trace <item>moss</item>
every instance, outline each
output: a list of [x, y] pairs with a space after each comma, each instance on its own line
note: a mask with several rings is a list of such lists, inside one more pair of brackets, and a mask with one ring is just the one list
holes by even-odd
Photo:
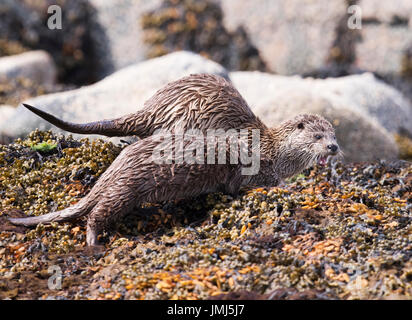
[[50, 152], [57, 148], [57, 143], [53, 143], [53, 142], [48, 141], [46, 142], [39, 143], [37, 144], [33, 144], [31, 147], [33, 150], [41, 152], [46, 153]]

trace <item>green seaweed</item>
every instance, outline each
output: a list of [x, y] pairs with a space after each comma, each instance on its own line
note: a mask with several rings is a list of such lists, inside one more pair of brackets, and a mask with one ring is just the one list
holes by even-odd
[[31, 145], [31, 149], [35, 151], [42, 152], [50, 152], [57, 148], [58, 143], [42, 142], [34, 145]]

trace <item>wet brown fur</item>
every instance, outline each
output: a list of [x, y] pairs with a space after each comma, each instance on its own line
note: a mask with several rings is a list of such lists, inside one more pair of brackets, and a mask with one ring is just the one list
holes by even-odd
[[211, 128], [218, 128], [226, 130], [232, 128], [243, 128], [247, 127], [266, 128], [264, 124], [256, 117], [240, 94], [230, 82], [219, 76], [208, 74], [195, 74], [170, 83], [158, 91], [144, 103], [144, 107], [138, 111], [116, 119], [98, 121], [84, 124], [75, 124], [61, 120], [47, 113], [27, 104], [22, 104], [27, 108], [49, 122], [66, 131], [83, 134], [98, 134], [111, 137], [116, 136], [126, 136], [135, 135], [141, 138], [151, 136], [155, 130], [160, 128], [172, 130], [178, 125], [184, 130], [194, 128], [205, 130]]
[[[205, 193], [221, 191], [235, 195], [243, 185], [276, 185], [281, 180], [297, 173], [318, 161], [320, 156], [335, 155], [327, 148], [331, 143], [336, 144], [333, 127], [328, 121], [317, 115], [301, 115], [285, 122], [274, 128], [268, 128], [255, 116], [239, 93], [231, 83], [220, 77], [212, 75], [200, 74], [183, 78], [167, 85], [146, 102], [143, 110], [118, 119], [102, 121], [75, 127], [66, 123], [63, 129], [83, 133], [98, 133], [110, 136], [137, 135], [143, 139], [125, 148], [101, 177], [87, 196], [80, 200], [78, 204], [63, 210], [36, 217], [17, 219], [11, 219], [12, 223], [29, 226], [56, 221], [66, 221], [88, 214], [87, 231], [87, 245], [96, 245], [98, 235], [107, 224], [141, 204], [193, 197]], [[244, 128], [260, 130], [260, 169], [258, 174], [250, 176], [241, 175], [242, 164], [219, 164], [155, 163], [152, 158], [153, 152], [160, 143], [158, 136], [152, 136], [156, 129], [165, 129], [174, 130], [176, 125], [183, 129], [196, 128], [204, 132], [208, 129], [240, 129]], [[61, 125], [63, 121], [29, 106], [31, 110], [48, 120], [54, 118], [53, 123]], [[322, 139], [314, 138], [320, 134]], [[196, 140], [194, 136], [188, 141]]]

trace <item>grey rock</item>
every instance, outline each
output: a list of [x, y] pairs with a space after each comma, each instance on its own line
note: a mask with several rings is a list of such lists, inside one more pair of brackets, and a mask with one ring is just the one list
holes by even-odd
[[0, 121], [5, 121], [9, 118], [16, 112], [16, 108], [11, 106], [5, 105], [0, 105]]
[[243, 26], [259, 51], [261, 55], [272, 71], [284, 75], [306, 73], [320, 68], [324, 65], [335, 38], [335, 30], [341, 18], [347, 14], [347, 6], [346, 1], [340, 0], [307, 1], [295, 0], [282, 1], [264, 0], [247, 1], [229, 0], [221, 0], [225, 26], [230, 30], [234, 30], [239, 26]]
[[364, 70], [372, 71], [387, 74], [397, 74], [401, 73], [402, 67], [402, 60], [406, 49], [412, 45], [412, 2], [408, 0], [388, 1], [381, 1], [378, 6], [374, 0], [360, 0], [359, 5], [362, 10], [362, 41], [356, 46], [357, 66]]
[[379, 24], [377, 25], [363, 25], [362, 32], [362, 40], [356, 47], [357, 66], [361, 69], [386, 74], [402, 74], [402, 60], [408, 47], [412, 45], [412, 27], [406, 26], [391, 26], [388, 24]]
[[25, 42], [30, 43], [34, 41], [38, 38], [38, 34], [33, 30], [33, 25], [35, 24], [33, 15], [29, 8], [23, 5], [22, 1], [6, 0], [2, 0], [0, 3], [0, 38], [14, 40], [21, 40]]
[[[396, 17], [407, 20], [411, 18], [412, 18], [412, 4], [410, 0], [383, 1], [381, 1], [378, 6], [375, 0], [360, 0], [357, 4], [361, 7], [362, 13], [362, 17], [365, 19], [369, 19], [374, 18], [381, 22], [388, 23], [392, 23], [395, 21]], [[412, 21], [409, 20], [409, 25], [412, 26]]]
[[[189, 52], [181, 51], [126, 67], [92, 85], [69, 91], [41, 96], [31, 99], [26, 102], [65, 120], [80, 123], [113, 118], [134, 112], [143, 107], [144, 102], [149, 98], [159, 89], [169, 82], [194, 73], [210, 73], [228, 77], [225, 69], [219, 65], [198, 55]], [[14, 137], [23, 136], [35, 129], [46, 130], [52, 129], [58, 133], [60, 130], [28, 111], [23, 106], [19, 106], [16, 113], [7, 121], [0, 123], [0, 133]]]
[[[306, 78], [302, 78], [299, 76], [287, 77], [257, 72], [234, 72], [229, 75], [243, 95], [253, 100], [254, 103], [260, 105], [264, 104], [268, 101], [272, 101], [285, 99], [285, 92], [294, 91], [306, 92], [309, 95], [314, 95], [325, 98], [334, 105], [342, 106], [355, 112], [361, 114], [370, 121], [374, 122], [392, 133], [400, 133], [403, 129], [412, 135], [412, 104], [399, 91], [379, 80], [372, 73], [367, 73], [337, 78], [318, 79]], [[289, 104], [293, 105], [293, 100], [290, 100]]]
[[55, 83], [57, 71], [54, 63], [50, 55], [46, 52], [41, 50], [31, 51], [16, 55], [4, 57], [0, 58], [0, 79], [3, 81], [9, 79], [20, 77], [30, 79], [44, 85], [51, 85]]
[[365, 117], [374, 120], [386, 129], [391, 133], [400, 133], [403, 129], [412, 135], [412, 106], [409, 100], [394, 88], [379, 80], [372, 73], [364, 73], [364, 74], [345, 77], [311, 81], [308, 78], [307, 83], [314, 83], [314, 89], [319, 92], [324, 96], [329, 98], [332, 102], [336, 100], [352, 110], [360, 113]]
[[95, 26], [91, 31], [92, 38], [96, 44], [97, 54], [102, 61], [99, 72], [103, 75], [107, 75], [114, 71], [118, 70], [129, 65], [145, 60], [146, 56], [146, 48], [143, 39], [143, 35], [141, 25], [141, 18], [142, 14], [156, 8], [161, 2], [161, 0], [109, 0], [105, 1], [97, 0], [90, 0], [90, 4], [95, 8]]
[[[16, 112], [16, 108], [11, 106], [5, 105], [0, 105], [0, 122], [2, 121], [6, 121]], [[1, 133], [0, 134], [0, 144], [8, 144], [12, 142], [12, 141], [11, 137], [8, 136]]]
[[[269, 126], [274, 126], [285, 120], [302, 113], [308, 113], [321, 114], [333, 124], [336, 130], [337, 138], [345, 154], [345, 161], [362, 161], [378, 159], [395, 159], [398, 155], [398, 149], [392, 135], [374, 119], [363, 112], [358, 111], [359, 107], [353, 105], [357, 102], [335, 96], [333, 86], [327, 83], [329, 81], [333, 83], [333, 79], [323, 80], [303, 79], [297, 76], [293, 77], [288, 77], [273, 75], [257, 72], [235, 72], [230, 74], [230, 78], [249, 104], [253, 111]], [[346, 80], [349, 84], [353, 76]]]
[[[224, 27], [234, 35], [239, 27], [243, 27], [251, 40], [270, 70], [282, 74], [292, 74], [310, 72], [318, 69], [324, 65], [336, 36], [335, 31], [340, 19], [346, 15], [347, 6], [345, 0], [331, 0], [311, 1], [291, 0], [285, 1], [259, 0], [253, 1], [221, 0], [216, 2], [222, 7]], [[161, 7], [162, 0], [154, 0], [147, 1], [139, 0], [90, 0], [90, 4], [95, 8], [96, 27], [91, 30], [92, 38], [97, 44], [98, 55], [104, 62], [100, 71], [106, 75], [113, 71], [145, 59], [149, 50], [143, 40], [144, 36], [141, 23], [142, 15]], [[233, 52], [233, 57], [238, 53]]]

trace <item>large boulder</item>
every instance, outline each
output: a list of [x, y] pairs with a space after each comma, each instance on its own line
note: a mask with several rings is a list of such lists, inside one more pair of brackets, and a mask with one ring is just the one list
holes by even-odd
[[35, 51], [28, 51], [23, 53], [4, 57], [0, 57], [0, 104], [16, 106], [23, 101], [36, 96], [48, 93], [61, 91], [70, 88], [74, 86], [59, 84], [56, 82], [57, 74], [57, 68], [51, 56], [45, 51], [37, 50]]
[[336, 30], [342, 17], [347, 16], [347, 5], [345, 0], [338, 0], [306, 1], [296, 0], [280, 1], [264, 0], [246, 1], [228, 0], [221, 1], [225, 25], [229, 30], [234, 30], [240, 26], [244, 28], [265, 61], [273, 72], [286, 75], [305, 73], [321, 68], [329, 57], [331, 48], [336, 36]]
[[231, 70], [267, 70], [265, 64], [243, 28], [234, 28], [230, 33], [224, 25], [224, 15], [219, 1], [176, 0], [153, 0], [149, 1], [137, 0], [110, 0], [106, 1], [96, 0], [90, 0], [91, 5], [95, 8], [95, 23], [91, 28], [92, 37], [99, 57], [103, 62], [99, 71], [105, 75], [128, 65], [176, 51], [185, 50], [200, 53], [205, 56]]
[[152, 0], [148, 1], [138, 0], [110, 0], [106, 1], [90, 0], [90, 4], [94, 9], [94, 18], [90, 30], [97, 54], [101, 62], [99, 72], [104, 75], [134, 63], [175, 50], [183, 49], [202, 53], [231, 70], [269, 70], [286, 75], [311, 72], [324, 66], [327, 61], [337, 37], [337, 29], [343, 18], [347, 17], [347, 5], [345, 0], [302, 1], [298, 0], [279, 1], [263, 0], [244, 2], [236, 0], [206, 1], [202, 2], [193, 0]]
[[110, 0], [106, 1], [96, 0], [90, 0], [90, 4], [94, 7], [94, 17], [95, 23], [90, 30], [92, 39], [96, 44], [96, 52], [101, 62], [98, 72], [104, 76], [132, 64], [145, 60], [146, 58], [147, 47], [144, 43], [144, 36], [141, 25], [142, 15], [160, 5], [161, 0]]
[[[275, 101], [284, 97], [284, 92], [290, 90], [304, 92], [323, 97], [329, 101], [334, 105], [341, 106], [363, 115], [371, 121], [376, 123], [392, 133], [408, 132], [412, 136], [412, 104], [399, 91], [379, 80], [373, 74], [367, 73], [337, 78], [318, 79], [306, 78], [301, 78], [300, 76], [288, 77], [257, 72], [234, 72], [230, 74], [232, 80], [239, 89], [241, 93], [253, 100], [252, 102], [257, 105], [265, 104], [266, 101]], [[291, 99], [290, 104], [294, 103]]]
[[[333, 124], [336, 130], [337, 138], [345, 154], [345, 161], [363, 161], [375, 159], [393, 159], [398, 157], [398, 149], [392, 135], [375, 119], [364, 111], [360, 112], [360, 107], [355, 105], [357, 101], [349, 101], [346, 95], [351, 93], [345, 91], [341, 87], [341, 92], [333, 86], [333, 79], [323, 80], [303, 79], [299, 77], [288, 77], [273, 75], [257, 72], [235, 72], [230, 74], [230, 78], [256, 114], [269, 126], [275, 126], [282, 121], [302, 113], [308, 113], [321, 114]], [[353, 77], [347, 77], [346, 82], [351, 82]], [[344, 81], [345, 78], [335, 80]], [[339, 94], [346, 98], [339, 98]]]
[[53, 85], [55, 82], [57, 73], [55, 65], [50, 55], [46, 52], [41, 50], [31, 51], [12, 56], [0, 57], [0, 81], [5, 81], [17, 78], [29, 79], [35, 81], [39, 84], [46, 85]]
[[[329, 0], [307, 1], [296, 0], [278, 1], [266, 0], [244, 1], [233, 0], [205, 1], [216, 8], [216, 21], [207, 21], [207, 10], [194, 13], [187, 8], [196, 6], [199, 2], [188, 0], [155, 0], [145, 1], [119, 0], [113, 1], [89, 0], [94, 9], [96, 22], [90, 29], [100, 59], [104, 62], [98, 70], [105, 74], [153, 56], [169, 52], [175, 48], [181, 48], [198, 52], [202, 52], [232, 70], [253, 70], [233, 61], [228, 64], [218, 58], [226, 53], [214, 50], [223, 44], [228, 44], [224, 51], [234, 60], [239, 60], [244, 54], [236, 42], [226, 37], [239, 38], [239, 29], [245, 34], [240, 42], [252, 42], [246, 47], [256, 51], [256, 56], [262, 59], [266, 69], [284, 75], [301, 74], [310, 74], [329, 67], [329, 62], [334, 61], [346, 68], [352, 65], [347, 71], [359, 69], [387, 74], [402, 74], [405, 52], [412, 44], [412, 2], [407, 0], [384, 2], [377, 7], [375, 0]], [[358, 30], [347, 28], [349, 17], [348, 8], [352, 3], [358, 5], [362, 14], [362, 28]], [[195, 25], [202, 25], [204, 33], [190, 39], [194, 32]], [[215, 32], [216, 36], [207, 34], [209, 25], [219, 25]], [[186, 41], [197, 44], [208, 43], [197, 51], [196, 46], [186, 47]], [[189, 30], [186, 34], [179, 29]], [[151, 27], [146, 31], [147, 24]]]
[[15, 108], [11, 106], [7, 105], [0, 105], [0, 121], [5, 121], [13, 115], [15, 111]]
[[387, 74], [402, 74], [403, 70], [403, 60], [407, 50], [412, 44], [412, 2], [408, 0], [386, 1], [381, 1], [378, 6], [375, 0], [360, 0], [358, 4], [362, 11], [362, 40], [356, 47], [357, 64], [361, 69]]
[[[13, 115], [15, 111], [15, 108], [11, 106], [7, 105], [0, 105], [0, 122], [3, 121], [5, 121]], [[0, 144], [8, 144], [12, 142], [12, 141], [11, 137], [9, 137], [0, 133]]]
[[403, 131], [407, 132], [412, 136], [412, 103], [396, 89], [379, 80], [372, 73], [365, 73], [360, 75], [355, 75], [338, 78], [331, 78], [323, 80], [314, 80], [308, 79], [304, 81], [308, 84], [313, 85], [315, 90], [332, 101], [337, 101], [337, 103], [341, 103], [349, 108], [362, 114], [367, 118], [372, 119], [381, 125], [391, 133], [399, 133]]
[[[174, 53], [127, 67], [109, 76], [95, 84], [74, 90], [41, 96], [26, 101], [27, 103], [38, 107], [56, 116], [69, 121], [80, 123], [118, 117], [133, 112], [143, 107], [144, 102], [167, 83], [193, 73], [207, 73], [216, 74], [227, 77], [226, 70], [219, 65], [198, 55], [183, 51]], [[43, 130], [52, 129], [56, 131], [60, 131], [20, 105], [13, 116], [4, 122], [0, 122], [0, 133], [15, 137], [25, 135], [36, 128]]]
[[403, 25], [404, 24], [412, 26], [410, 18], [412, 18], [412, 4], [410, 0], [383, 1], [377, 5], [375, 0], [359, 0], [358, 3], [362, 10], [362, 16], [367, 22], [371, 20], [375, 20], [375, 23], [379, 22], [390, 23], [393, 25], [400, 24], [404, 21]]

